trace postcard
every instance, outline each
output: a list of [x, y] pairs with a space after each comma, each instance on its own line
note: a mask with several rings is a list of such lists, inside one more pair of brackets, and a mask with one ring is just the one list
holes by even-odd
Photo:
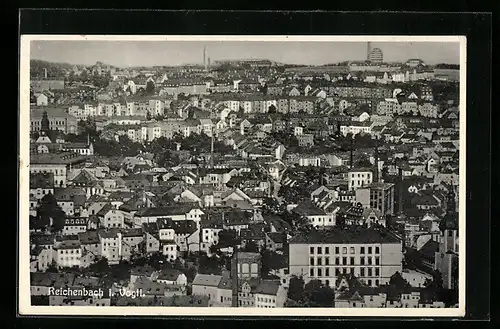
[[281, 316], [304, 317], [459, 317], [465, 315], [465, 190], [466, 38], [460, 36], [236, 36], [22, 35], [20, 77], [19, 248], [19, 315]]

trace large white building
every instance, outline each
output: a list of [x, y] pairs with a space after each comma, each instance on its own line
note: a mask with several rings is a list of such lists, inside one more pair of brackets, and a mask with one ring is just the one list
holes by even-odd
[[335, 287], [337, 278], [343, 274], [353, 274], [368, 286], [374, 287], [387, 284], [394, 273], [402, 271], [402, 263], [403, 257], [401, 240], [392, 233], [384, 229], [377, 229], [357, 227], [346, 229], [333, 228], [329, 230], [310, 232], [306, 235], [299, 235], [291, 239], [289, 249], [289, 265], [290, 275], [302, 276], [306, 283], [312, 280], [319, 280], [331, 287]]
[[373, 173], [372, 169], [366, 168], [354, 168], [348, 171], [348, 189], [350, 190], [354, 190], [373, 183]]

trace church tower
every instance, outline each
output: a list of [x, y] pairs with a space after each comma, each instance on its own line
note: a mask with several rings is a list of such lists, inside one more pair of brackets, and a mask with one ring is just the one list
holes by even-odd
[[456, 288], [456, 283], [458, 274], [457, 270], [458, 264], [458, 214], [456, 211], [456, 205], [454, 187], [451, 185], [447, 198], [447, 204], [446, 213], [440, 222], [439, 227], [441, 234], [439, 240], [439, 249], [435, 257], [435, 270], [437, 270], [441, 273], [443, 281], [443, 287], [446, 289], [452, 289]]
[[43, 111], [41, 122], [41, 129], [42, 134], [48, 135], [48, 133], [50, 130], [50, 123], [48, 117], [47, 111]]

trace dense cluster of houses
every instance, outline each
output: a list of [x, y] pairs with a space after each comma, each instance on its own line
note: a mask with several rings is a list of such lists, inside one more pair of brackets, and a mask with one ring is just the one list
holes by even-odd
[[[443, 302], [428, 296], [422, 289], [436, 270], [440, 271], [445, 289], [457, 289], [455, 269], [458, 258], [459, 111], [456, 99], [449, 99], [446, 106], [435, 101], [428, 75], [390, 75], [393, 81], [422, 80], [405, 88], [390, 88], [387, 73], [373, 81], [370, 74], [355, 84], [346, 83], [352, 75], [321, 80], [292, 77], [228, 80], [199, 78], [195, 73], [178, 72], [178, 76], [148, 74], [133, 78], [114, 71], [112, 78], [121, 95], [78, 104], [59, 104], [50, 91], [37, 94], [31, 117], [31, 131], [38, 133], [30, 142], [30, 255], [32, 296], [47, 297], [49, 305], [142, 305], [276, 308], [285, 306], [291, 277], [302, 277], [306, 283], [316, 280], [336, 291], [333, 307], [444, 307]], [[225, 144], [235, 151], [230, 154], [210, 155], [211, 163], [198, 164], [186, 149], [187, 158], [179, 164], [165, 168], [156, 163], [154, 154], [142, 153], [127, 157], [111, 157], [96, 153], [89, 138], [86, 143], [67, 143], [64, 134], [78, 133], [78, 120], [91, 121], [112, 140], [124, 135], [134, 142], [147, 143], [161, 137], [169, 139], [202, 133]], [[259, 251], [237, 252], [237, 277], [223, 266], [217, 275], [196, 267], [196, 276], [190, 278], [179, 268], [154, 269], [148, 265], [136, 266], [136, 258], [160, 255], [170, 264], [179, 263], [188, 268], [187, 259], [193, 255], [232, 255], [235, 249], [255, 245]], [[316, 152], [324, 139], [364, 136], [384, 143], [376, 149], [359, 149]], [[82, 273], [104, 259], [110, 267], [131, 264], [130, 274], [114, 283]], [[49, 294], [49, 287], [91, 287], [106, 292], [98, 297], [63, 298]], [[55, 215], [49, 216], [51, 228], [40, 220], [48, 206], [62, 211], [63, 223], [54, 230]], [[411, 286], [401, 291], [389, 290], [389, 280], [398, 271]], [[282, 140], [273, 139], [274, 133], [282, 133], [297, 140], [299, 151]], [[402, 267], [408, 250], [421, 261], [413, 268]], [[285, 212], [269, 210], [269, 200], [285, 206]], [[261, 254], [264, 250], [274, 254], [272, 267]], [[232, 231], [238, 242], [229, 245], [224, 237]], [[152, 95], [140, 95], [140, 89], [153, 89]], [[92, 69], [98, 74], [105, 74], [100, 64]], [[296, 222], [305, 222], [309, 230], [304, 232]], [[369, 164], [356, 165], [360, 158], [368, 158]], [[315, 168], [322, 168], [321, 174], [309, 174]], [[141, 298], [130, 297], [139, 290]]]

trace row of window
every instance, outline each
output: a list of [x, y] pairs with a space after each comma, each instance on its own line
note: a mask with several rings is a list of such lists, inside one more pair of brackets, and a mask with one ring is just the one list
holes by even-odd
[[[379, 254], [380, 252], [380, 247], [376, 246], [377, 247], [373, 247], [369, 246], [369, 247], [368, 247], [363, 246], [359, 247], [359, 253], [362, 254], [373, 254], [371, 253]], [[356, 254], [356, 247], [342, 247], [342, 249], [339, 247], [334, 247], [334, 253], [339, 255], [341, 250], [343, 254]], [[330, 247], [310, 247], [310, 254], [330, 254]]]
[[[334, 265], [380, 265], [380, 256], [372, 257], [371, 256], [363, 257], [364, 256], [359, 257], [359, 263], [357, 263], [355, 257], [348, 257], [335, 257], [335, 261]], [[330, 257], [310, 257], [310, 266], [319, 265], [319, 266], [326, 265], [330, 265]], [[374, 257], [374, 262], [373, 260]]]
[[[371, 280], [373, 279], [369, 279], [365, 280], [360, 280], [360, 281], [365, 283], [366, 285], [370, 287], [371, 287], [373, 283], [375, 286], [379, 286], [380, 285], [380, 281], [379, 279]], [[330, 286], [330, 280], [326, 279], [320, 279], [318, 280], [322, 282], [321, 283], [327, 286]], [[370, 301], [373, 301], [373, 297], [370, 297]], [[333, 280], [333, 285], [335, 285], [335, 280]]]
[[66, 250], [62, 249], [64, 250], [59, 250], [61, 254], [78, 254], [80, 253], [80, 249], [72, 249]]
[[70, 261], [80, 261], [80, 256], [74, 256], [76, 257], [70, 256], [72, 257], [68, 256], [66, 257], [62, 257], [61, 256], [60, 261], [65, 261], [63, 260]]
[[363, 267], [359, 268], [359, 274], [355, 273], [355, 267], [347, 268], [318, 268], [314, 267], [310, 269], [310, 277], [328, 277], [334, 273], [336, 277], [342, 274], [351, 274], [355, 275], [359, 277], [365, 277], [365, 276], [369, 277], [376, 276], [376, 277], [380, 276], [380, 268], [373, 268], [369, 267], [367, 268]]
[[271, 303], [275, 303], [275, 298], [269, 298], [261, 297], [257, 297], [257, 301], [260, 302]]

